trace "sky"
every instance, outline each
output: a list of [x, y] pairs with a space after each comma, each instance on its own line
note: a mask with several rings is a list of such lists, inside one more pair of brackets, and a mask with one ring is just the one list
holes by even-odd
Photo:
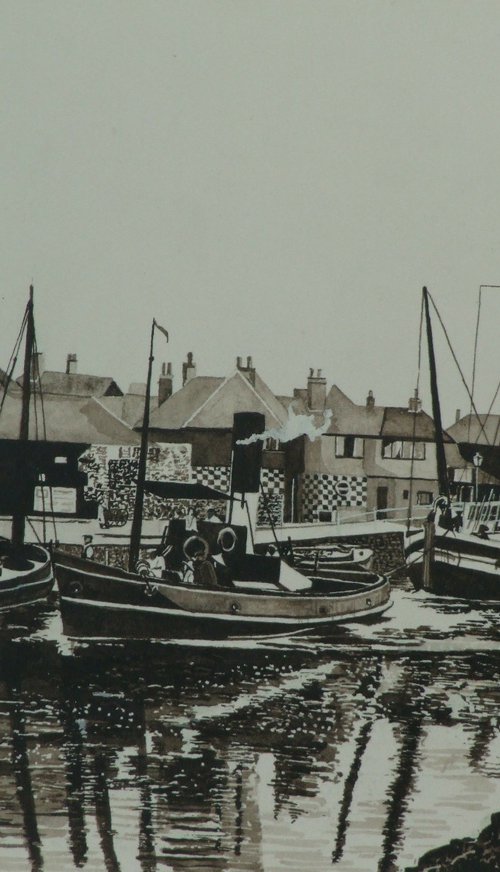
[[[181, 363], [192, 350], [200, 375], [230, 374], [237, 355], [251, 355], [261, 376], [278, 395], [303, 385], [312, 366], [360, 403], [371, 388], [380, 404], [404, 405], [417, 383], [421, 287], [427, 284], [441, 312], [466, 378], [471, 378], [479, 286], [500, 284], [500, 4], [495, 0], [395, 0], [264, 0], [140, 0], [45, 0], [0, 0], [0, 194], [3, 221], [0, 239], [0, 365], [5, 367], [17, 334], [30, 282], [34, 283], [38, 343], [48, 369], [64, 369], [67, 352], [77, 352], [80, 372], [113, 376], [124, 391], [130, 382], [145, 381], [150, 320], [154, 317], [169, 330], [169, 346], [159, 334], [154, 362], [173, 361], [176, 388], [181, 387]], [[482, 292], [475, 405], [488, 410], [500, 376], [500, 289]], [[468, 412], [467, 396], [436, 326], [437, 356], [445, 425], [453, 422], [456, 407]], [[428, 407], [427, 370], [422, 366], [421, 392]]]

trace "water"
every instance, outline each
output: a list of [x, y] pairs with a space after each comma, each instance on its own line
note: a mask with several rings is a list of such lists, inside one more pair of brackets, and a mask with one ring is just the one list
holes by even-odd
[[56, 608], [43, 607], [25, 623], [12, 619], [0, 632], [0, 869], [4, 872], [74, 872], [152, 872], [156, 870], [207, 872], [222, 870], [396, 872], [414, 864], [423, 853], [454, 838], [477, 834], [500, 807], [499, 658], [500, 610], [413, 592], [403, 585], [394, 589], [394, 608], [374, 624], [337, 628], [331, 638], [296, 637], [211, 644], [161, 643], [75, 640], [66, 637]]

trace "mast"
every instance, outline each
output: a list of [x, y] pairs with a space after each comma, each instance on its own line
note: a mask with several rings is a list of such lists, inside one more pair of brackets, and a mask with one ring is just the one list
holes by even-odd
[[29, 437], [29, 418], [31, 391], [32, 359], [34, 336], [34, 319], [33, 286], [31, 284], [26, 312], [26, 330], [25, 349], [22, 390], [22, 404], [20, 428], [19, 434], [20, 450], [18, 462], [18, 482], [19, 506], [13, 514], [12, 523], [12, 541], [15, 546], [23, 545], [25, 530], [25, 514], [27, 506], [28, 489], [26, 455], [25, 447]]
[[429, 294], [427, 288], [423, 287], [423, 295], [427, 332], [431, 391], [432, 401], [433, 417], [435, 428], [435, 436], [437, 467], [439, 487], [440, 493], [444, 495], [449, 499], [449, 485], [446, 460], [444, 446], [443, 431], [437, 379], [432, 329], [429, 307]]
[[133, 572], [139, 556], [140, 542], [141, 538], [144, 494], [144, 488], [146, 473], [150, 408], [150, 391], [152, 371], [154, 331], [157, 322], [153, 319], [151, 330], [150, 347], [143, 420], [141, 435], [141, 440], [134, 511], [130, 539], [128, 569]]

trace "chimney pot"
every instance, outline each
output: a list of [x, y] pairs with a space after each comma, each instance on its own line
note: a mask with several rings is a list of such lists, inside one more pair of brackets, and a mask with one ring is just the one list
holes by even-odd
[[193, 353], [189, 352], [187, 355], [187, 362], [183, 363], [182, 369], [183, 387], [187, 382], [188, 381], [196, 376], [196, 365], [193, 360]]
[[247, 368], [250, 369], [253, 367], [253, 363], [252, 358], [253, 357], [249, 356], [247, 358]]
[[415, 388], [414, 395], [409, 400], [408, 407], [408, 411], [413, 413], [417, 413], [421, 411], [422, 404], [420, 399], [418, 396], [418, 392]]
[[460, 409], [456, 409], [455, 418], [455, 423], [456, 423], [460, 420], [461, 416], [461, 411]]
[[77, 372], [77, 357], [76, 353], [68, 353], [67, 356], [66, 370], [66, 374], [73, 374]]
[[373, 393], [371, 389], [368, 391], [368, 395], [366, 399], [366, 407], [369, 408], [373, 408], [375, 404], [375, 399]]
[[242, 367], [242, 358], [241, 356], [237, 356], [236, 361], [236, 365], [238, 369], [241, 369]]

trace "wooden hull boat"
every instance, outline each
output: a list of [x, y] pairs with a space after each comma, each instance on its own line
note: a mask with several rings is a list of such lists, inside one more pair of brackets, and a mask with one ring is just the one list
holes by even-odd
[[14, 609], [30, 605], [45, 599], [53, 588], [54, 578], [50, 554], [44, 548], [34, 545], [24, 545], [16, 547], [9, 540], [0, 540], [0, 613], [10, 612]]
[[[462, 530], [463, 516], [459, 519], [451, 499], [444, 446], [444, 433], [442, 425], [433, 337], [429, 303], [429, 291], [423, 288], [423, 310], [426, 322], [429, 357], [430, 383], [435, 427], [436, 457], [440, 495], [435, 501], [426, 523], [428, 535], [426, 540], [424, 531], [409, 531], [406, 536], [405, 550], [409, 575], [417, 589], [422, 587], [434, 593], [481, 600], [500, 600], [500, 543], [484, 523], [479, 525], [477, 532]], [[479, 507], [478, 522], [482, 519], [483, 508]], [[495, 529], [497, 519], [495, 513]]]
[[[196, 584], [184, 583], [175, 571], [166, 571], [161, 579], [145, 576], [101, 564], [61, 552], [56, 552], [54, 558], [63, 618], [73, 626], [91, 633], [122, 636], [175, 637], [186, 632], [190, 638], [195, 635], [224, 637], [241, 634], [269, 634], [316, 628], [339, 622], [355, 620], [383, 612], [390, 606], [390, 584], [384, 579], [377, 577], [363, 581], [317, 582], [307, 580], [277, 558], [257, 558], [259, 565], [253, 559], [241, 561], [230, 588], [207, 589]], [[273, 561], [265, 573], [263, 560]], [[261, 578], [254, 573], [259, 567]], [[289, 589], [297, 583], [297, 590]]]
[[314, 547], [294, 546], [293, 551], [293, 565], [306, 574], [326, 574], [344, 569], [370, 569], [373, 557], [373, 550], [366, 548], [357, 548], [353, 547], [345, 548], [331, 546]]
[[[437, 530], [434, 539], [432, 566], [432, 591], [441, 595], [448, 595], [475, 599], [500, 600], [500, 545], [498, 541], [484, 540], [472, 534]], [[409, 575], [415, 587], [419, 589], [423, 587], [423, 565], [424, 543], [423, 533], [417, 533], [407, 542], [405, 550]]]
[[16, 474], [15, 483], [12, 487], [13, 495], [12, 532], [11, 539], [0, 538], [0, 613], [4, 614], [46, 599], [54, 584], [54, 577], [50, 554], [45, 548], [25, 542], [26, 515], [33, 503], [34, 472], [29, 446], [30, 403], [35, 411], [37, 398], [34, 386], [39, 385], [38, 358], [33, 356], [35, 341], [33, 286], [31, 286], [29, 298], [19, 336], [11, 358], [3, 387], [4, 394], [0, 401], [0, 413], [12, 377], [23, 333], [25, 336], [25, 344], [19, 438], [16, 444], [18, 451], [14, 464]]

